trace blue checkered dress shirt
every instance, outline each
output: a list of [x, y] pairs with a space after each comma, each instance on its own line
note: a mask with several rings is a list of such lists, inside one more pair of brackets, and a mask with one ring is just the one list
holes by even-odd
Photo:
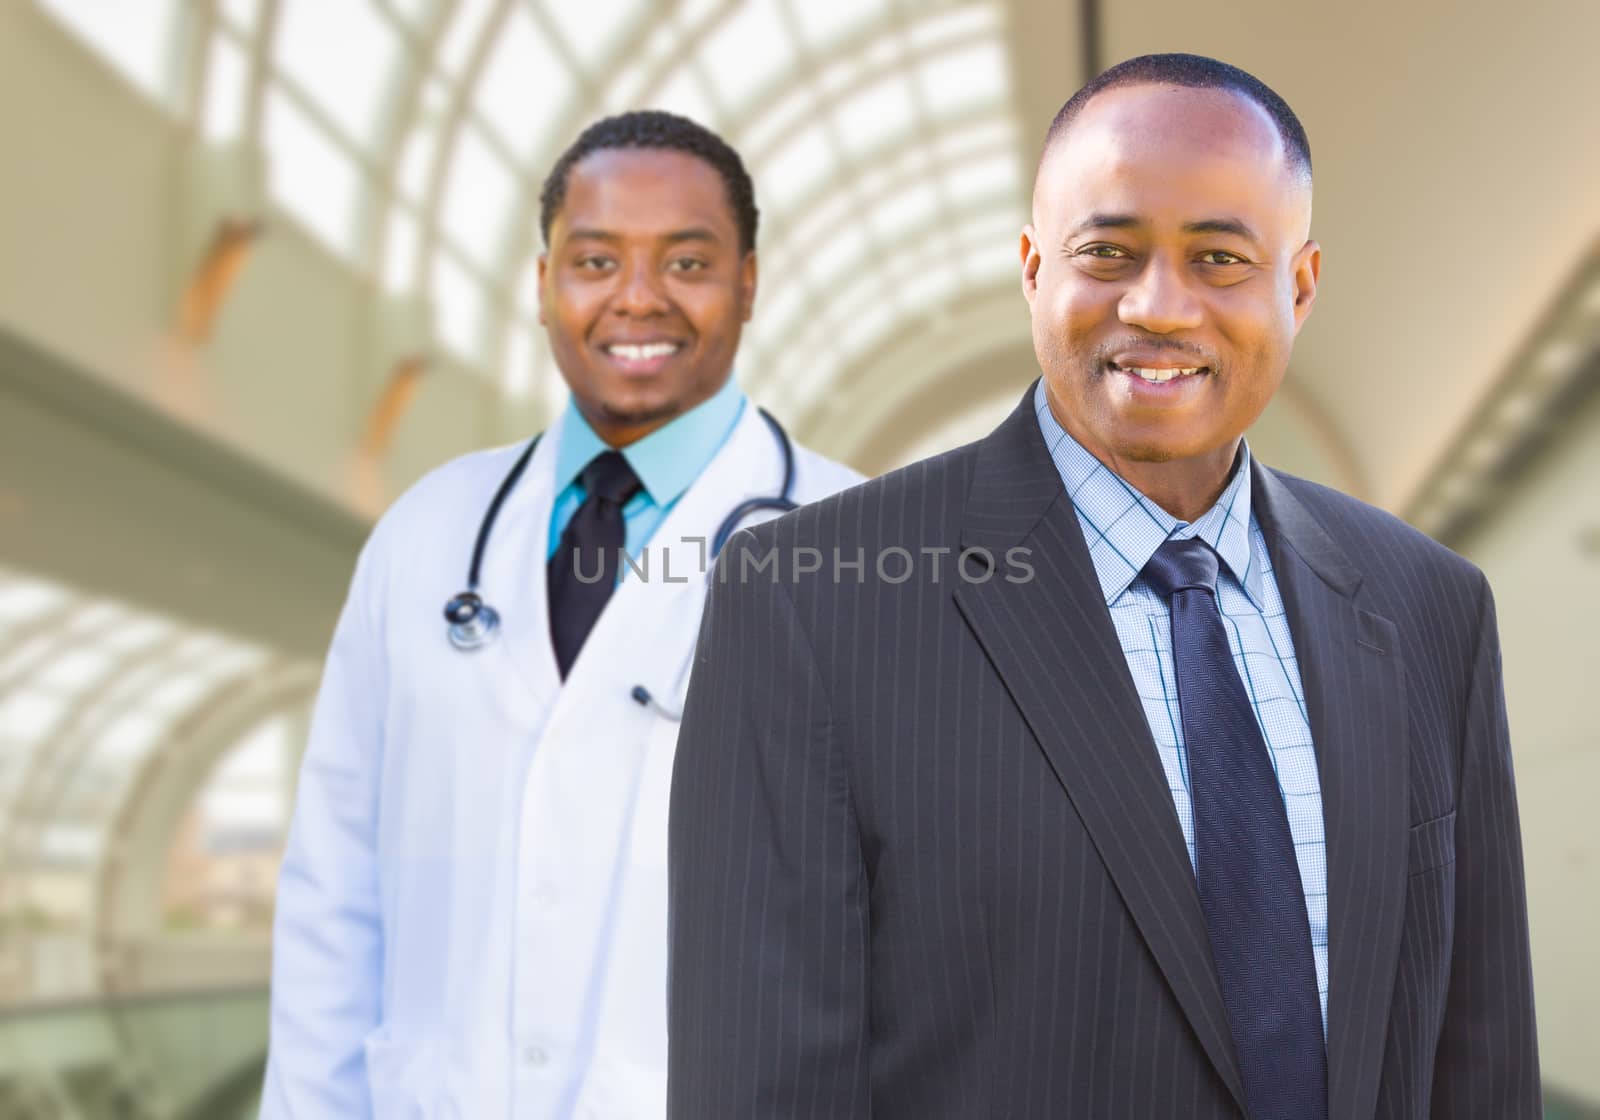
[[1325, 1034], [1327, 1019], [1328, 977], [1327, 876], [1323, 819], [1317, 764], [1293, 642], [1262, 531], [1251, 509], [1250, 455], [1245, 446], [1233, 477], [1216, 504], [1194, 523], [1179, 521], [1133, 488], [1076, 442], [1052, 415], [1041, 380], [1033, 398], [1039, 425], [1074, 506], [1162, 763], [1191, 862], [1195, 859], [1194, 823], [1172, 651], [1169, 604], [1138, 574], [1165, 539], [1201, 536], [1221, 557], [1217, 596], [1235, 663], [1250, 697], [1283, 794], [1308, 913]]

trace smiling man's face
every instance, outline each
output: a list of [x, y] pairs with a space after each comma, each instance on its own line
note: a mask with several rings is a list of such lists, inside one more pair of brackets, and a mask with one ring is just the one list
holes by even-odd
[[615, 448], [631, 443], [713, 396], [730, 375], [744, 322], [749, 319], [757, 286], [755, 254], [740, 247], [736, 221], [723, 181], [710, 163], [676, 150], [620, 149], [595, 151], [572, 166], [562, 207], [551, 223], [549, 251], [540, 259], [540, 320], [546, 327], [553, 355], [580, 411], [602, 439]]
[[1034, 341], [1053, 411], [1066, 429], [1100, 460], [1156, 499], [1180, 476], [1220, 491], [1243, 431], [1259, 416], [1283, 379], [1294, 338], [1314, 299], [1321, 252], [1309, 238], [1311, 184], [1292, 167], [1271, 117], [1253, 102], [1230, 91], [1138, 85], [1105, 90], [1092, 99], [1045, 156], [1035, 187], [1033, 220], [1022, 239], [1023, 285], [1031, 309]]

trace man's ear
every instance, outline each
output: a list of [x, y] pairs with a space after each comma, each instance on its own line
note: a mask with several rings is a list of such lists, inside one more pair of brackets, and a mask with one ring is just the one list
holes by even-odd
[[1308, 240], [1297, 254], [1293, 263], [1292, 274], [1294, 286], [1294, 313], [1296, 334], [1309, 315], [1315, 300], [1320, 273], [1320, 245], [1314, 240]]
[[1019, 240], [1022, 288], [1025, 297], [1031, 307], [1037, 293], [1037, 274], [1041, 261], [1035, 227], [1030, 223], [1023, 227]]
[[547, 325], [545, 302], [545, 283], [548, 265], [548, 251], [540, 253], [537, 259], [538, 299], [538, 320], [541, 325]]
[[740, 266], [740, 304], [741, 320], [748, 323], [751, 319], [757, 290], [758, 268], [756, 251], [753, 249], [746, 253]]

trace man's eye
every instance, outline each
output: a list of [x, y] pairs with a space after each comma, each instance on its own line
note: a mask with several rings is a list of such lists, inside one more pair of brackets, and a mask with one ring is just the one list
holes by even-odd
[[1202, 255], [1201, 259], [1204, 263], [1216, 265], [1228, 265], [1244, 263], [1244, 259], [1235, 254], [1225, 251], [1212, 251]]
[[577, 259], [576, 264], [579, 269], [587, 271], [602, 271], [610, 266], [610, 259], [603, 256], [593, 255], [586, 255]]
[[670, 267], [677, 271], [687, 272], [700, 271], [707, 267], [706, 262], [697, 258], [689, 257], [676, 258], [671, 262]]
[[1111, 260], [1127, 258], [1127, 254], [1122, 250], [1114, 246], [1103, 244], [1095, 244], [1080, 250], [1080, 254], [1098, 259]]

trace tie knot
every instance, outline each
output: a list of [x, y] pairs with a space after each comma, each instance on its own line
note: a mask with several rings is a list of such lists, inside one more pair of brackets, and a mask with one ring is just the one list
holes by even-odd
[[587, 496], [593, 496], [620, 506], [641, 488], [641, 483], [624, 456], [616, 450], [607, 450], [595, 456], [580, 472], [580, 481]]
[[1219, 567], [1218, 556], [1212, 548], [1197, 536], [1184, 539], [1169, 539], [1158, 548], [1144, 567], [1142, 575], [1163, 598], [1169, 599], [1176, 591], [1198, 589], [1215, 593]]

